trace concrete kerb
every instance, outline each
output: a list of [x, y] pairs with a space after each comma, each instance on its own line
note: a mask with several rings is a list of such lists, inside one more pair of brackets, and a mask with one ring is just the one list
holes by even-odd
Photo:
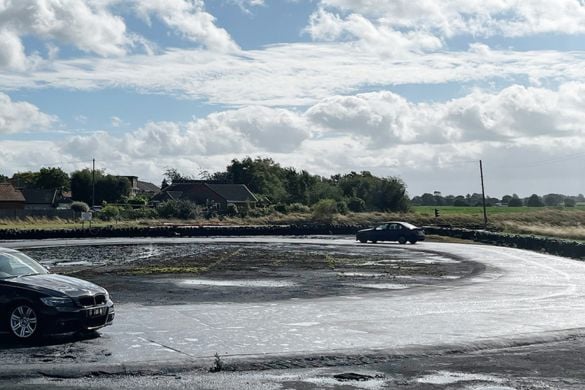
[[[356, 366], [380, 364], [414, 358], [485, 352], [539, 345], [551, 344], [578, 338], [585, 338], [585, 327], [570, 330], [534, 335], [529, 334], [506, 338], [486, 340], [482, 342], [436, 346], [420, 345], [389, 349], [345, 350], [334, 350], [323, 352], [311, 352], [292, 354], [238, 355], [228, 355], [220, 356], [223, 367], [222, 372], [262, 371], [276, 369], [295, 369]], [[43, 377], [60, 378], [78, 378], [94, 376], [149, 375], [161, 375], [178, 374], [186, 372], [210, 372], [215, 362], [216, 357], [195, 357], [176, 360], [169, 360], [134, 362], [49, 364], [45, 363], [24, 365], [5, 366], [0, 369], [0, 380]]]

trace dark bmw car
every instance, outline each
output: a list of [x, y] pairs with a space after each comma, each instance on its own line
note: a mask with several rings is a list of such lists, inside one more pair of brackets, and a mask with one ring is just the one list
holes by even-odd
[[27, 255], [12, 249], [0, 248], [0, 331], [20, 340], [28, 340], [44, 334], [68, 333], [98, 329], [111, 324], [114, 317], [114, 306], [106, 290], [92, 283], [75, 278], [51, 273], [45, 268]]
[[374, 228], [364, 229], [357, 232], [355, 239], [365, 244], [368, 240], [374, 243], [378, 241], [397, 241], [401, 244], [405, 244], [408, 240], [412, 245], [419, 241], [423, 241], [425, 239], [424, 230], [409, 223], [405, 222], [391, 221], [382, 224]]

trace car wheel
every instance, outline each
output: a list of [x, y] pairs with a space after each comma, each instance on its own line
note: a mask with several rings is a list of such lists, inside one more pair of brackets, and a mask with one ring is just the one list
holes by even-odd
[[360, 239], [359, 241], [362, 243], [366, 243], [368, 241], [365, 239]]
[[417, 240], [410, 240], [410, 243], [413, 245], [417, 243]]
[[377, 244], [377, 240], [371, 240], [371, 242], [375, 244], [376, 242]]
[[9, 312], [9, 328], [12, 336], [19, 340], [28, 340], [32, 339], [38, 335], [40, 327], [39, 324], [39, 318], [36, 309], [31, 305], [27, 303], [20, 303], [12, 307], [12, 308]]
[[406, 237], [402, 236], [400, 236], [398, 240], [399, 244], [405, 244], [407, 240], [406, 241]]

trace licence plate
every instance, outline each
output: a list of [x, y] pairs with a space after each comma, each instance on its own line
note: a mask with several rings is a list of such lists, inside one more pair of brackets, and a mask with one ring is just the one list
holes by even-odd
[[88, 309], [88, 316], [91, 317], [95, 317], [102, 316], [106, 314], [107, 308], [105, 307], [102, 307], [98, 308]]

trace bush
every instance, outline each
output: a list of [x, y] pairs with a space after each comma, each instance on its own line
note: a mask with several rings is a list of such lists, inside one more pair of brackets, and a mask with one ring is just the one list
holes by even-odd
[[250, 209], [248, 212], [248, 216], [252, 218], [263, 217], [271, 214], [273, 210], [271, 207], [255, 207], [257, 208]]
[[333, 199], [324, 199], [313, 205], [313, 219], [320, 221], [328, 222], [332, 221], [334, 215], [338, 213], [337, 206], [337, 202]]
[[191, 202], [187, 200], [170, 200], [160, 204], [157, 210], [158, 215], [163, 218], [193, 219], [197, 218], [199, 211], [195, 203]]
[[366, 207], [365, 201], [362, 199], [358, 197], [353, 197], [351, 198], [350, 198], [347, 204], [348, 209], [353, 212], [361, 212], [365, 211]]
[[293, 203], [287, 207], [288, 211], [288, 212], [297, 213], [308, 213], [311, 211], [310, 207], [307, 206], [301, 203]]
[[276, 211], [283, 214], [287, 214], [289, 210], [286, 204], [278, 203], [280, 204], [277, 204], [272, 208]]
[[576, 201], [574, 199], [570, 198], [565, 198], [564, 201], [564, 206], [567, 207], [575, 207], [576, 205]]
[[125, 209], [121, 210], [121, 217], [124, 219], [128, 219], [132, 220], [137, 219], [156, 219], [159, 215], [156, 209], [150, 208], [145, 208], [133, 209]]
[[120, 208], [116, 206], [111, 205], [107, 205], [98, 213], [98, 217], [103, 220], [105, 221], [109, 221], [119, 219], [121, 214]]
[[88, 212], [90, 208], [89, 208], [88, 204], [84, 202], [76, 201], [71, 204], [71, 209], [77, 213]]
[[238, 215], [238, 207], [234, 204], [232, 203], [228, 203], [230, 204], [227, 204], [226, 214], [229, 216], [234, 216]]
[[348, 210], [349, 211], [347, 203], [344, 201], [338, 201], [336, 204], [337, 211], [341, 214], [347, 214]]
[[149, 202], [144, 197], [138, 196], [137, 197], [129, 199], [128, 198], [127, 204], [135, 206], [143, 206], [147, 204]]

